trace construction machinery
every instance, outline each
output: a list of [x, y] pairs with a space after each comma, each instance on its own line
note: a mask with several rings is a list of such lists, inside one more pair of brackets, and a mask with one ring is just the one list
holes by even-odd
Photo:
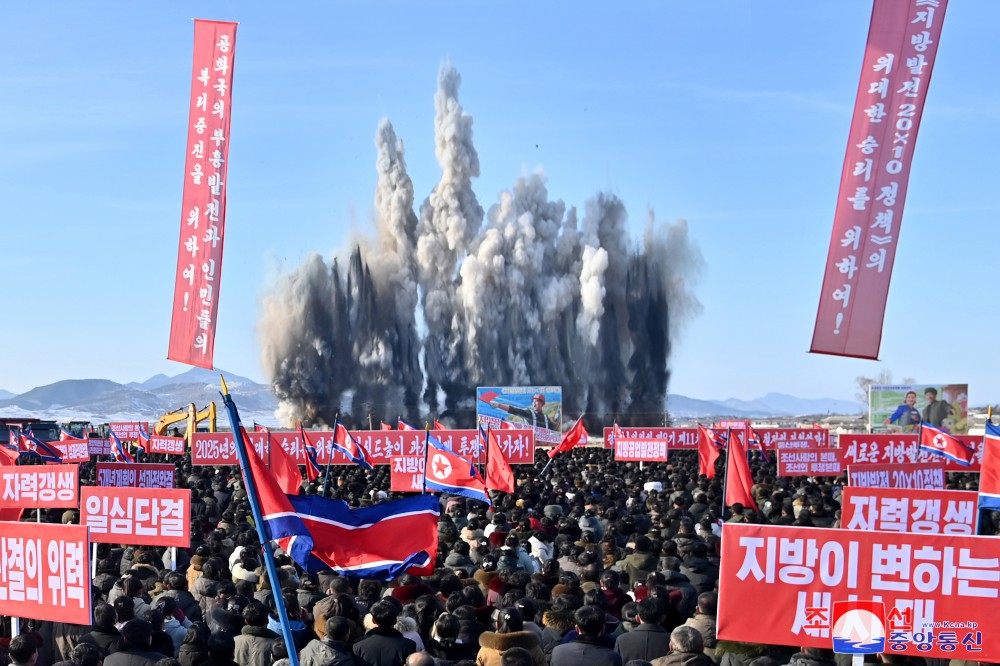
[[177, 409], [162, 416], [153, 429], [153, 433], [159, 435], [168, 435], [168, 429], [175, 430], [169, 434], [180, 435], [179, 426], [183, 425], [188, 448], [191, 447], [193, 433], [198, 431], [198, 424], [206, 420], [208, 421], [208, 432], [216, 432], [216, 422], [217, 412], [215, 403], [211, 402], [204, 409], [198, 410], [195, 404], [191, 403], [186, 407]]

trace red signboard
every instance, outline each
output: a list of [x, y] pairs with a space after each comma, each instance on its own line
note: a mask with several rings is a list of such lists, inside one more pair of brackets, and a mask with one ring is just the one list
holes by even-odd
[[970, 491], [864, 488], [846, 487], [841, 502], [842, 512], [841, 527], [847, 529], [906, 532], [957, 534], [975, 534], [976, 528], [978, 493]]
[[822, 290], [811, 347], [811, 352], [876, 359], [879, 351], [886, 300], [903, 213], [911, 161], [948, 0], [875, 0], [840, 186]]
[[[238, 461], [232, 432], [218, 432], [216, 433], [193, 433], [192, 438], [191, 459], [193, 465], [207, 465], [218, 466], [237, 465]], [[250, 443], [263, 459], [266, 452], [265, 444], [266, 440], [266, 434], [261, 432], [248, 432]]]
[[73, 464], [53, 465], [5, 466], [0, 467], [0, 509], [15, 508], [43, 508], [76, 507], [78, 503], [79, 481], [79, 467]]
[[666, 462], [670, 448], [666, 439], [640, 439], [624, 437], [617, 437], [614, 443], [614, 461], [641, 461]]
[[839, 476], [847, 469], [841, 451], [835, 448], [824, 447], [809, 449], [779, 449], [778, 454], [778, 476]]
[[175, 455], [184, 455], [186, 451], [185, 437], [178, 437], [158, 435], [151, 435], [147, 447], [148, 453], [152, 454]]
[[[677, 449], [696, 450], [698, 443], [698, 428], [672, 428], [656, 427], [644, 428], [620, 427], [621, 433], [625, 438], [637, 440], [661, 440], [665, 442], [669, 450]], [[611, 438], [613, 428], [604, 428], [604, 448], [612, 449]]]
[[971, 536], [863, 531], [726, 523], [723, 527], [717, 633], [720, 640], [832, 649], [831, 619], [834, 602], [850, 600], [880, 600], [885, 603], [888, 620], [885, 651], [948, 659], [966, 659], [983, 662], [1000, 660], [1000, 615], [995, 613], [1000, 585], [1000, 561], [995, 540]]
[[88, 625], [92, 623], [90, 566], [87, 527], [78, 525], [59, 525], [43, 523], [0, 523], [0, 615], [44, 620], [61, 623]]
[[138, 422], [113, 422], [108, 424], [109, 429], [122, 441], [130, 440], [135, 441], [139, 439], [140, 435], [140, 427], [147, 433], [149, 432], [149, 424]]
[[128, 487], [147, 488], [175, 488], [175, 466], [171, 464], [123, 463], [110, 463], [98, 462], [96, 466], [96, 475], [97, 485], [103, 487], [117, 487], [124, 488]]
[[983, 436], [957, 436], [961, 441], [975, 450], [972, 463], [968, 468], [946, 458], [918, 448], [917, 434], [844, 434], [839, 437], [840, 447], [843, 453], [845, 464], [855, 466], [890, 463], [916, 463], [940, 465], [947, 471], [979, 472], [981, 467]]
[[831, 446], [831, 442], [828, 429], [822, 428], [760, 428], [755, 430], [762, 438], [765, 449], [811, 449]]
[[942, 465], [923, 464], [889, 463], [887, 464], [871, 464], [859, 466], [849, 465], [848, 472], [849, 484], [854, 487], [871, 488], [943, 489], [945, 482], [945, 473]]
[[64, 463], [88, 462], [90, 459], [90, 444], [88, 440], [84, 439], [69, 439], [71, 440], [47, 442], [48, 444], [59, 452]]
[[228, 180], [227, 174], [230, 131], [233, 72], [237, 23], [195, 20], [194, 50], [179, 243], [168, 355], [169, 359], [209, 369], [213, 368], [214, 346], [222, 265]]
[[90, 527], [90, 541], [97, 543], [118, 543], [161, 546], [190, 546], [190, 527], [191, 491], [187, 489], [92, 487], [83, 487], [81, 495], [81, 524]]
[[110, 456], [110, 439], [89, 438], [88, 443], [89, 452], [91, 456]]
[[394, 492], [422, 492], [424, 487], [425, 458], [423, 454], [410, 456], [399, 456], [393, 459], [390, 469], [390, 490]]

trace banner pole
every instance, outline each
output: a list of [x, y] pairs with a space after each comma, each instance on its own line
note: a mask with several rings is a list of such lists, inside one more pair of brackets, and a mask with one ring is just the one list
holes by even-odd
[[[328, 460], [326, 466], [322, 497], [327, 497], [330, 479], [330, 469], [332, 461], [333, 442], [331, 441], [327, 449], [328, 455]], [[332, 437], [335, 439], [337, 435], [337, 427], [339, 423], [339, 411], [335, 416], [334, 430]]]
[[18, 617], [11, 617], [11, 638], [17, 637], [20, 633], [20, 623]]
[[92, 543], [91, 571], [91, 580], [95, 579], [97, 575], [97, 550], [98, 546], [97, 543]]
[[245, 486], [259, 540], [275, 606], [277, 611], [291, 666], [299, 666], [299, 661], [282, 592], [271, 542], [265, 533], [263, 513], [249, 461], [247, 443], [239, 426], [238, 413], [223, 379], [222, 384], [224, 401], [230, 416], [232, 430]]

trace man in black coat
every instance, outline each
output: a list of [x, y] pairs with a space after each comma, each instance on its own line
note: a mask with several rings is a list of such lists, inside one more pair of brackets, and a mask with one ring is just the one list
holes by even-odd
[[638, 603], [637, 620], [639, 624], [630, 631], [619, 636], [616, 640], [615, 649], [621, 656], [624, 663], [634, 660], [642, 660], [649, 661], [666, 655], [669, 651], [670, 635], [661, 625], [664, 614], [664, 610], [661, 599], [654, 597], [648, 597]]
[[360, 666], [402, 666], [408, 656], [417, 651], [415, 642], [406, 638], [394, 628], [399, 611], [396, 605], [391, 601], [383, 599], [372, 605], [370, 612], [376, 626], [354, 644], [353, 650], [358, 659]]
[[108, 656], [104, 661], [104, 666], [155, 666], [155, 663], [165, 656], [151, 650], [152, 628], [148, 622], [140, 619], [134, 619], [125, 623], [121, 631], [124, 641], [124, 648]]
[[605, 629], [605, 611], [596, 605], [586, 605], [577, 610], [574, 615], [578, 637], [569, 642], [555, 647], [552, 653], [550, 666], [578, 666], [582, 664], [589, 666], [623, 666], [622, 657], [612, 649], [601, 644]]
[[90, 632], [81, 637], [80, 642], [94, 645], [98, 650], [102, 659], [124, 647], [124, 642], [121, 632], [116, 628], [117, 616], [114, 608], [110, 604], [100, 603], [95, 606], [93, 612], [94, 623]]

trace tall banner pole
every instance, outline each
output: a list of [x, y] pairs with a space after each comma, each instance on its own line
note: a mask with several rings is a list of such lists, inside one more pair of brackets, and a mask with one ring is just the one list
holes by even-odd
[[300, 666], [286, 606], [282, 594], [277, 568], [271, 543], [264, 530], [264, 518], [248, 456], [248, 449], [238, 417], [236, 409], [223, 378], [222, 383], [222, 395], [230, 417], [236, 450], [242, 472], [248, 498], [261, 547], [275, 605], [281, 625], [283, 638], [287, 647], [288, 658], [291, 666]]

